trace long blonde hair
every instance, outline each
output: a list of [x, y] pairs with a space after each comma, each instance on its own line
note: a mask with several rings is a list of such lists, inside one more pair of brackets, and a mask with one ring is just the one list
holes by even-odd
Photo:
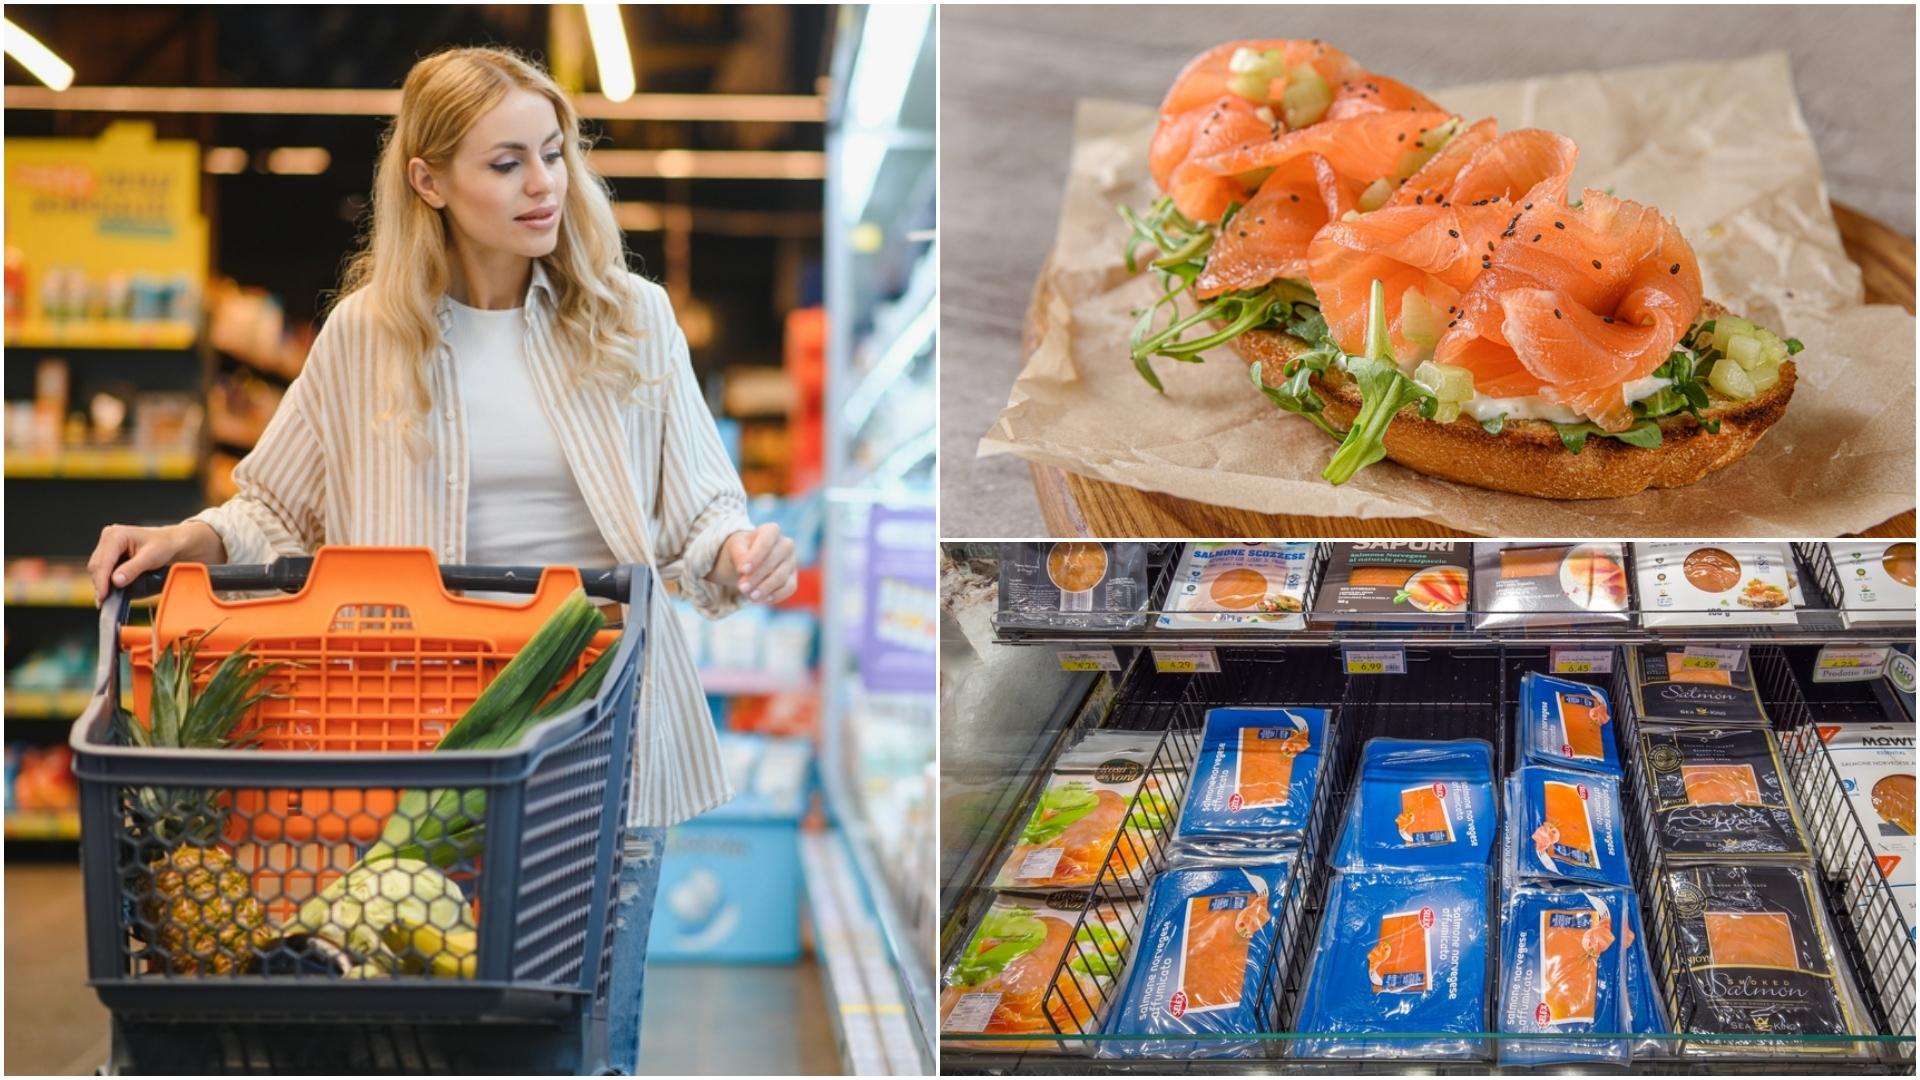
[[430, 404], [428, 361], [441, 336], [435, 307], [449, 285], [450, 221], [418, 196], [408, 181], [408, 161], [417, 156], [437, 170], [447, 168], [460, 142], [476, 122], [516, 87], [546, 96], [559, 118], [568, 183], [555, 250], [543, 260], [554, 295], [553, 328], [575, 383], [599, 379], [629, 395], [650, 381], [633, 361], [643, 329], [628, 276], [623, 234], [613, 213], [610, 186], [590, 168], [585, 155], [591, 145], [567, 96], [545, 71], [506, 47], [451, 47], [418, 62], [406, 77], [398, 113], [383, 137], [376, 166], [370, 220], [361, 245], [346, 266], [343, 285], [330, 307], [361, 291], [380, 343], [381, 377], [389, 394], [389, 408], [379, 418], [397, 423], [414, 455], [424, 456], [428, 446], [421, 432]]

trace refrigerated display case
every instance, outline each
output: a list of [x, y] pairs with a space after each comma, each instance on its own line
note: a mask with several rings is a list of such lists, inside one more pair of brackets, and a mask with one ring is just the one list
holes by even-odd
[[831, 827], [803, 843], [803, 859], [839, 1044], [849, 1073], [930, 1073], [936, 1068], [932, 1020], [935, 904], [930, 887], [934, 797], [935, 529], [932, 495], [937, 254], [934, 227], [935, 22], [929, 4], [839, 8], [829, 113], [825, 261], [827, 335], [821, 781]]
[[[994, 585], [998, 544], [944, 545], [941, 745], [941, 1055], [943, 1073], [1252, 1072], [1528, 1072], [1517, 1060], [1524, 1043], [1538, 1051], [1542, 1036], [1494, 1030], [1498, 931], [1489, 927], [1483, 1022], [1452, 1055], [1433, 1053], [1431, 1031], [1367, 1034], [1371, 1057], [1328, 1057], [1325, 1033], [1300, 1024], [1335, 872], [1328, 866], [1356, 784], [1362, 748], [1374, 737], [1486, 741], [1501, 779], [1520, 761], [1513, 717], [1525, 673], [1544, 672], [1598, 688], [1611, 703], [1621, 767], [1622, 828], [1658, 997], [1672, 1034], [1633, 1034], [1631, 1071], [1913, 1072], [1915, 954], [1911, 918], [1882, 879], [1872, 838], [1883, 824], [1862, 819], [1822, 741], [1836, 725], [1890, 724], [1911, 762], [1912, 724], [1889, 653], [1912, 647], [1913, 621], [1845, 625], [1838, 577], [1820, 545], [1795, 545], [1791, 553], [1806, 602], [1791, 626], [1648, 628], [1635, 613], [1606, 625], [1475, 629], [1472, 611], [1455, 627], [1309, 623], [1306, 629], [1160, 628], [1180, 545], [1149, 545], [1149, 587], [1137, 630], [1028, 626], [1003, 616]], [[1279, 705], [1329, 711], [1320, 785], [1292, 854], [1296, 873], [1270, 900], [1278, 944], [1246, 990], [1260, 1031], [1168, 1037], [1113, 1034], [1108, 1011], [1139, 962], [1149, 882], [1186, 856], [1174, 839], [1179, 817], [1152, 813], [1144, 793], [1126, 806], [1093, 884], [1047, 899], [1081, 913], [1040, 965], [1021, 973], [1018, 990], [984, 978], [976, 949], [1004, 949], [1015, 933], [975, 937], [995, 899], [1037, 895], [993, 888], [1029, 830], [1037, 804], [1068, 750], [1092, 733], [1131, 732], [1154, 747], [1147, 771], [1163, 804], [1185, 805], [1210, 708]], [[1643, 722], [1630, 671], [1639, 651], [1658, 647], [1708, 662], [1720, 651], [1736, 651], [1762, 705], [1809, 844], [1821, 925], [1831, 927], [1831, 982], [1855, 1015], [1851, 1035], [1714, 1033], [1710, 1001], [1681, 974], [1692, 966], [1669, 874], [1693, 865], [1659, 850], [1652, 767], [1639, 748]], [[1305, 608], [1312, 611], [1331, 545], [1318, 545]], [[1497, 884], [1487, 910], [1498, 913], [1508, 889]], [[1545, 1036], [1546, 1045], [1569, 1045], [1566, 1033]]]

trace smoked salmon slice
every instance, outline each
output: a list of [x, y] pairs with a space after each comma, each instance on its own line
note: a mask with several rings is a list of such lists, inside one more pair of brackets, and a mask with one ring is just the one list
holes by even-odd
[[1182, 960], [1180, 987], [1185, 994], [1184, 1007], [1186, 1011], [1236, 1006], [1241, 1002], [1252, 938], [1268, 920], [1266, 896], [1250, 891], [1194, 897], [1188, 900], [1186, 950]]
[[1243, 48], [1260, 54], [1275, 49], [1282, 53], [1287, 67], [1305, 64], [1311, 66], [1332, 86], [1338, 87], [1366, 72], [1350, 57], [1335, 47], [1315, 39], [1243, 39], [1222, 44], [1203, 52], [1190, 61], [1175, 79], [1160, 107], [1161, 119], [1182, 114], [1209, 103], [1226, 93], [1232, 74], [1230, 65], [1234, 54]]
[[1420, 993], [1431, 987], [1427, 932], [1421, 912], [1405, 912], [1382, 917], [1377, 942], [1367, 955], [1369, 977], [1374, 993]]
[[1779, 912], [1707, 912], [1704, 917], [1711, 963], [1716, 966], [1755, 967], [1781, 969], [1799, 969], [1800, 965], [1789, 915]]
[[1430, 133], [1455, 120], [1449, 113], [1430, 111], [1370, 112], [1336, 121], [1322, 121], [1293, 132], [1278, 131], [1205, 153], [1197, 145], [1194, 154], [1172, 171], [1170, 192], [1181, 211], [1198, 220], [1203, 220], [1182, 204], [1182, 191], [1213, 177], [1229, 178], [1241, 188], [1240, 202], [1272, 169], [1312, 152], [1324, 156], [1340, 175], [1347, 177], [1364, 187], [1382, 178], [1393, 182], [1413, 172]]
[[1600, 957], [1614, 942], [1610, 917], [1593, 909], [1543, 911], [1541, 921], [1542, 1000], [1548, 1009], [1548, 1024], [1595, 1021], [1598, 990], [1598, 965]]
[[1309, 245], [1321, 230], [1355, 208], [1361, 185], [1339, 173], [1322, 154], [1309, 153], [1280, 165], [1216, 238], [1202, 271], [1194, 283], [1194, 295], [1204, 299], [1232, 290], [1256, 289], [1280, 278], [1307, 279]]
[[1362, 73], [1355, 76], [1338, 90], [1323, 119], [1328, 122], [1373, 112], [1392, 111], [1442, 111], [1441, 107], [1419, 92], [1394, 79], [1372, 73]]
[[1750, 765], [1683, 765], [1681, 770], [1689, 804], [1697, 805], [1763, 805], [1754, 768]]

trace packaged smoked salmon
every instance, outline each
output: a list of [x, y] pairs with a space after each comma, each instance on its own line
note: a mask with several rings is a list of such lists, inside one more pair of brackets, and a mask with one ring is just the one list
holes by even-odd
[[[1622, 942], [1625, 951], [1628, 1030], [1637, 1036], [1664, 1035], [1670, 1032], [1665, 1005], [1660, 990], [1661, 985], [1652, 969], [1649, 947], [1644, 932], [1638, 895], [1629, 891]], [[1642, 1037], [1632, 1042], [1631, 1053], [1634, 1059], [1672, 1056], [1674, 1045], [1668, 1040]]]
[[[1500, 962], [1502, 977], [1498, 1029], [1506, 1033], [1594, 1034], [1622, 1036], [1628, 1031], [1625, 952], [1623, 932], [1630, 891], [1618, 888], [1566, 889], [1523, 888], [1510, 895], [1503, 908]], [[1625, 1064], [1631, 1054], [1627, 1038], [1501, 1040], [1500, 1063], [1527, 1065], [1606, 1063]]]
[[1915, 726], [1910, 724], [1821, 724], [1814, 727], [1840, 779], [1839, 790], [1829, 790], [1830, 813], [1841, 813], [1840, 800], [1847, 800], [1865, 832], [1877, 874], [1869, 875], [1857, 860], [1851, 863], [1836, 830], [1827, 830], [1837, 850], [1823, 852], [1833, 866], [1845, 869], [1850, 902], [1857, 902], [1864, 889], [1886, 888], [1904, 915], [1909, 939], [1914, 938], [1916, 881], [1915, 862]]
[[1001, 544], [998, 625], [1052, 629], [1121, 630], [1142, 627], [1149, 598], [1148, 553], [1145, 544], [1066, 541], [1046, 543], [1013, 543]]
[[1511, 820], [1515, 879], [1523, 883], [1565, 882], [1605, 886], [1630, 887], [1633, 881], [1624, 839], [1622, 806], [1617, 781], [1596, 774], [1539, 766], [1527, 766], [1514, 771], [1507, 810]]
[[1913, 542], [1883, 543], [1855, 540], [1829, 542], [1826, 546], [1843, 594], [1836, 599], [1847, 625], [1890, 622], [1912, 622], [1915, 616], [1916, 600], [1916, 546]]
[[1108, 1035], [1129, 1036], [1103, 1043], [1101, 1056], [1200, 1058], [1256, 1056], [1260, 1046], [1254, 1041], [1190, 1038], [1194, 1035], [1252, 1034], [1269, 1029], [1282, 982], [1274, 957], [1284, 949], [1279, 935], [1293, 860], [1185, 865], [1165, 871], [1153, 883], [1137, 948], [1126, 974], [1126, 985], [1106, 1027]]
[[1628, 573], [1624, 545], [1617, 543], [1545, 544], [1508, 542], [1481, 542], [1474, 545], [1475, 626], [1485, 629], [1524, 626], [1563, 626], [1625, 623], [1629, 618]]
[[1157, 623], [1161, 629], [1302, 629], [1306, 623], [1304, 613], [1315, 545], [1311, 543], [1246, 541], [1234, 543], [1187, 543]]
[[[1818, 886], [1808, 869], [1791, 866], [1727, 865], [1676, 868], [1665, 875], [1663, 897], [1678, 935], [1674, 969], [1668, 975], [1681, 982], [1681, 999], [1693, 1003], [1684, 1028], [1686, 1032], [1785, 1036], [1806, 1035], [1845, 1036], [1866, 1031], [1849, 974], [1837, 955], [1833, 930], [1820, 903]], [[1855, 1055], [1862, 1049], [1857, 1042], [1774, 1040], [1687, 1044], [1688, 1055], [1742, 1054]]]
[[1656, 841], [1663, 855], [1671, 859], [1722, 859], [1735, 855], [1742, 861], [1809, 858], [1811, 851], [1773, 732], [1755, 729], [1708, 729], [1647, 727], [1641, 733], [1642, 755], [1649, 773], [1654, 809]]
[[1644, 722], [1692, 724], [1723, 728], [1768, 726], [1768, 716], [1754, 684], [1748, 649], [1734, 645], [1719, 651], [1733, 654], [1731, 666], [1724, 655], [1692, 655], [1684, 646], [1630, 646], [1628, 656], [1629, 671], [1639, 716]]
[[[1097, 1034], [1131, 945], [1129, 929], [1137, 925], [1138, 903], [1101, 904], [1088, 909], [1088, 893], [1074, 890], [1039, 896], [998, 895], [946, 973], [939, 1004], [942, 1034]], [[1073, 1050], [1086, 1045], [1077, 1043], [1002, 1041], [976, 1044], [988, 1049], [1014, 1049], [1043, 1046]]]
[[1465, 626], [1470, 597], [1471, 545], [1465, 542], [1439, 541], [1383, 541], [1332, 545], [1328, 565], [1311, 614], [1315, 623], [1386, 623], [1416, 625], [1455, 624]]
[[1519, 747], [1523, 762], [1591, 771], [1618, 777], [1622, 774], [1617, 746], [1617, 726], [1608, 696], [1600, 688], [1536, 672], [1522, 674], [1519, 703], [1521, 718]]
[[1491, 745], [1483, 740], [1429, 741], [1375, 738], [1363, 746], [1354, 788], [1331, 863], [1341, 870], [1487, 865], [1496, 839], [1498, 820]]
[[1179, 821], [1178, 836], [1183, 845], [1205, 848], [1248, 848], [1275, 850], [1298, 843], [1315, 804], [1331, 717], [1326, 709], [1283, 706], [1266, 708], [1218, 708], [1207, 711], [1200, 749]]
[[1101, 879], [1102, 869], [1112, 860], [1111, 882], [1142, 887], [1156, 854], [1171, 829], [1174, 807], [1165, 795], [1159, 777], [1148, 775], [1146, 765], [1130, 758], [1115, 758], [1092, 772], [1055, 771], [1018, 836], [993, 884], [1002, 889], [1088, 888]]
[[1793, 625], [1798, 621], [1791, 596], [1793, 560], [1785, 543], [1711, 543], [1637, 542], [1634, 551], [1642, 624], [1648, 627], [1752, 625]]
[[[1465, 1036], [1488, 1030], [1489, 876], [1484, 865], [1426, 869], [1337, 872], [1330, 883], [1311, 970], [1294, 1030], [1330, 1036], [1299, 1040], [1290, 1052], [1297, 1057], [1486, 1057], [1486, 1042]], [[1398, 1039], [1364, 1038], [1385, 1034], [1430, 1036]]]

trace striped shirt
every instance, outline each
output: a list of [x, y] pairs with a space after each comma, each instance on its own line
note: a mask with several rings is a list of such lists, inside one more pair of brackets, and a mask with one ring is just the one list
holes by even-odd
[[[622, 563], [654, 566], [659, 579], [648, 611], [646, 661], [636, 720], [636, 771], [630, 825], [671, 825], [731, 798], [706, 697], [663, 584], [674, 582], [683, 598], [711, 619], [727, 614], [742, 602], [737, 590], [705, 581], [727, 536], [750, 527], [740, 480], [724, 450], [690, 365], [688, 350], [663, 289], [632, 274], [642, 311], [638, 363], [654, 381], [630, 404], [599, 385], [572, 386], [550, 326], [553, 291], [547, 273], [536, 258], [526, 300], [525, 351], [539, 406], [559, 437], [586, 503], [610, 549]], [[451, 301], [442, 296], [438, 308], [441, 342], [429, 359], [430, 410], [421, 428], [432, 453], [415, 461], [394, 425], [373, 422], [384, 406], [370, 318], [356, 293], [342, 300], [316, 337], [304, 369], [292, 383], [255, 448], [233, 469], [236, 496], [195, 516], [221, 535], [230, 563], [266, 563], [281, 555], [309, 554], [323, 544], [431, 546], [445, 564], [465, 561], [470, 441], [487, 433], [470, 431], [459, 402], [458, 368], [446, 339], [452, 323]]]

